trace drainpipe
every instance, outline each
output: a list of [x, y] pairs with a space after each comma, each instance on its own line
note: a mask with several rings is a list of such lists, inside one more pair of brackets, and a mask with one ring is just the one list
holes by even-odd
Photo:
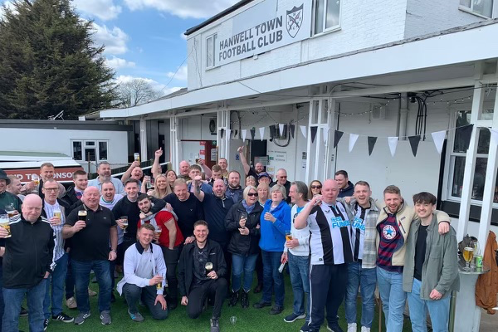
[[408, 112], [409, 114], [408, 102], [407, 93], [401, 93], [400, 95], [399, 106], [399, 115], [398, 119], [399, 123], [397, 136], [403, 140], [407, 140], [407, 134]]

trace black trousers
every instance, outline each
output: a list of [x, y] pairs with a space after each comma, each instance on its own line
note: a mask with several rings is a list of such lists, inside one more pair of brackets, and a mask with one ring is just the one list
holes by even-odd
[[178, 300], [178, 287], [177, 268], [180, 252], [179, 248], [177, 247], [172, 250], [168, 249], [167, 247], [161, 246], [163, 253], [164, 260], [167, 268], [167, 274], [166, 278], [168, 283], [169, 302], [174, 302], [175, 304]]
[[157, 320], [162, 320], [167, 318], [168, 314], [168, 307], [164, 311], [159, 302], [155, 305], [154, 305], [157, 295], [156, 286], [149, 286], [141, 288], [133, 284], [126, 283], [123, 287], [123, 293], [127, 302], [129, 311], [131, 313], [138, 313], [137, 305], [138, 301], [142, 300], [143, 304], [147, 306], [153, 318]]
[[214, 298], [214, 303], [213, 307], [212, 318], [219, 318], [221, 314], [221, 309], [227, 294], [227, 281], [222, 277], [215, 280], [208, 280], [193, 286], [188, 295], [187, 313], [190, 318], [194, 319], [199, 317], [202, 312], [205, 301], [208, 296]]
[[309, 323], [309, 330], [318, 332], [324, 320], [324, 309], [326, 309], [326, 318], [329, 325], [334, 324], [338, 322], [337, 315], [338, 309], [344, 298], [346, 291], [348, 268], [347, 264], [342, 264], [338, 265], [312, 265], [310, 276], [310, 287], [311, 301], [310, 305], [311, 311], [311, 315]]

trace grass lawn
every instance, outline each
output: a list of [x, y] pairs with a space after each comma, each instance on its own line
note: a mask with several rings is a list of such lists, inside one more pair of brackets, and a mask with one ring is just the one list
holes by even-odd
[[[146, 308], [140, 307], [140, 311], [145, 318], [143, 323], [134, 323], [127, 314], [127, 307], [122, 297], [117, 297], [117, 301], [111, 305], [112, 324], [108, 326], [103, 326], [100, 321], [97, 306], [98, 295], [90, 298], [91, 310], [91, 316], [81, 326], [59, 322], [51, 321], [46, 332], [119, 332], [144, 331], [155, 332], [210, 331], [211, 306], [196, 320], [188, 318], [185, 308], [180, 305], [170, 313], [168, 318], [163, 321], [157, 321], [152, 318]], [[292, 312], [293, 297], [288, 274], [285, 274], [286, 291], [285, 300], [285, 310], [279, 315], [272, 315], [268, 313], [271, 308], [256, 309], [251, 306], [261, 299], [261, 294], [250, 293], [250, 306], [247, 310], [241, 308], [240, 303], [235, 307], [229, 308], [226, 301], [222, 310], [222, 315], [220, 319], [220, 331], [250, 332], [298, 332], [304, 322], [304, 319], [289, 323], [284, 322], [284, 317]], [[344, 313], [343, 305], [339, 308], [340, 326], [346, 331], [347, 326]], [[374, 332], [378, 331], [378, 307], [376, 307], [372, 330]], [[20, 330], [29, 331], [26, 317], [20, 319]], [[70, 310], [64, 305], [64, 312], [69, 315], [74, 316], [78, 315], [78, 310]], [[410, 322], [406, 319], [404, 326], [404, 331], [411, 331]], [[229, 320], [231, 316], [237, 316], [237, 321], [233, 326]], [[98, 291], [98, 284], [91, 282], [91, 289]], [[327, 332], [325, 322], [320, 330]], [[360, 322], [360, 303], [358, 309], [358, 322]]]

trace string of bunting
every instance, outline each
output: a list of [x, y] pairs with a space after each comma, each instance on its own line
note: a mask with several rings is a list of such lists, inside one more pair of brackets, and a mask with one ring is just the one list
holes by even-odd
[[[349, 133], [349, 141], [348, 148], [351, 153], [360, 136], [367, 137], [368, 149], [369, 156], [371, 155], [376, 144], [379, 138], [386, 138], [392, 157], [395, 155], [399, 139], [403, 138], [407, 138], [410, 144], [413, 155], [416, 157], [421, 139], [421, 135], [407, 136], [399, 136], [385, 137], [373, 136], [351, 133]], [[466, 151], [469, 147], [474, 124], [469, 124], [431, 133], [436, 150], [441, 155], [443, 146], [447, 131], [456, 130], [455, 145], [462, 151]], [[289, 132], [293, 139], [295, 138], [296, 125], [292, 123], [288, 125], [284, 124], [270, 125], [269, 128], [272, 133], [276, 133], [278, 128], [281, 137], [286, 130], [285, 126], [289, 126]], [[333, 138], [333, 147], [336, 148], [346, 132], [335, 130]], [[497, 129], [485, 127], [490, 131], [492, 139], [497, 146], [498, 137], [498, 133]], [[314, 143], [319, 126], [311, 126], [310, 129], [311, 142]], [[330, 129], [328, 125], [323, 125], [323, 141], [327, 142]], [[224, 132], [227, 132], [226, 139], [229, 140], [231, 136], [231, 129], [220, 129], [221, 137], [224, 138]], [[300, 131], [303, 137], [307, 139], [307, 126], [303, 125], [299, 125]], [[259, 127], [259, 134], [260, 140], [264, 141], [265, 131], [266, 127]], [[244, 142], [247, 139], [248, 129], [241, 129], [241, 137]], [[250, 128], [250, 139], [255, 141], [256, 127]], [[234, 138], [238, 135], [237, 130], [234, 130]]]

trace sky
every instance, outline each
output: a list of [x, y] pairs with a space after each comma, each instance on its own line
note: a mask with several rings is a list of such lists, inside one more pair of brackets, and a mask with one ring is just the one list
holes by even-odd
[[[155, 89], [167, 94], [187, 85], [187, 48], [184, 32], [234, 4], [240, 0], [72, 0], [73, 5], [81, 18], [93, 21], [94, 30], [93, 39], [96, 44], [105, 46], [104, 54], [107, 65], [115, 70], [115, 77], [118, 82], [125, 82], [137, 78], [146, 79]], [[12, 0], [0, 0], [5, 6], [12, 6]], [[0, 8], [0, 18], [3, 13]]]

